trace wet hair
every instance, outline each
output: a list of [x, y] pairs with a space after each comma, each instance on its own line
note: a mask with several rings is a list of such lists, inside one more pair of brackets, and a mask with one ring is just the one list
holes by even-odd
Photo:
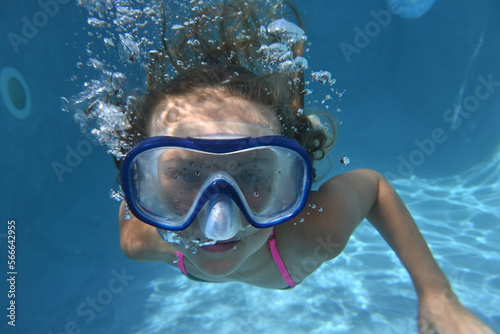
[[[127, 106], [127, 119], [131, 126], [119, 135], [121, 141], [125, 143], [122, 154], [139, 141], [152, 135], [149, 131], [149, 126], [159, 105], [170, 98], [201, 96], [208, 98], [212, 96], [237, 97], [267, 108], [272, 111], [281, 124], [281, 135], [294, 139], [307, 151], [313, 160], [321, 160], [333, 145], [337, 135], [334, 119], [328, 116], [328, 131], [309, 116], [304, 113], [304, 86], [303, 69], [286, 73], [276, 70], [276, 64], [264, 62], [258, 51], [262, 45], [262, 27], [266, 22], [284, 17], [294, 23], [305, 31], [304, 23], [293, 2], [280, 0], [256, 1], [225, 0], [218, 6], [208, 7], [186, 21], [191, 23], [176, 31], [173, 37], [167, 36], [166, 19], [163, 11], [162, 28], [163, 49], [149, 53], [147, 78], [147, 93], [135, 96]], [[292, 47], [293, 57], [302, 56], [305, 40], [297, 40]], [[168, 66], [176, 68], [177, 75], [172, 78], [166, 74]]]

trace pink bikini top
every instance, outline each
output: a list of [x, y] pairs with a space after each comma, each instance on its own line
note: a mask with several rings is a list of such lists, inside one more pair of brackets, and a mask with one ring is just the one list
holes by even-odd
[[[270, 249], [273, 258], [282, 276], [286, 282], [290, 287], [294, 287], [296, 284], [292, 279], [289, 274], [283, 262], [276, 246], [276, 241], [274, 235], [274, 229], [271, 234], [271, 238], [268, 241], [268, 245]], [[183, 254], [177, 251], [178, 262], [177, 263], [180, 270], [183, 274], [190, 276], [185, 269], [183, 260], [184, 258]]]

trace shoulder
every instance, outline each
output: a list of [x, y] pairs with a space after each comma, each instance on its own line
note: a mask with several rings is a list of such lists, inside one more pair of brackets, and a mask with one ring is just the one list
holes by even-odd
[[302, 250], [315, 253], [317, 248], [326, 245], [330, 245], [329, 259], [333, 258], [341, 253], [355, 229], [364, 219], [377, 199], [378, 185], [382, 176], [377, 171], [366, 169], [358, 169], [333, 177], [322, 184], [318, 191], [312, 191], [308, 199], [308, 203], [301, 213], [294, 220], [283, 227], [296, 245], [300, 245]]
[[383, 177], [380, 173], [369, 169], [358, 169], [346, 173], [340, 174], [331, 178], [322, 184], [317, 191], [312, 191], [309, 199], [309, 203], [317, 202], [323, 204], [327, 210], [325, 216], [334, 215], [334, 211], [338, 214], [341, 212], [350, 212], [360, 205], [366, 205], [376, 199], [380, 182]]
[[337, 175], [324, 182], [319, 189], [319, 192], [325, 195], [332, 193], [337, 193], [341, 190], [346, 190], [350, 189], [354, 191], [376, 189], [380, 181], [383, 177], [380, 173], [374, 170], [368, 169], [357, 169], [341, 174]]
[[155, 227], [144, 223], [131, 214], [129, 218], [125, 218], [124, 202], [121, 204], [119, 215], [119, 229], [120, 243], [123, 253], [128, 257], [134, 260], [141, 261], [170, 262], [175, 258], [176, 250], [172, 245], [164, 241], [159, 235]]

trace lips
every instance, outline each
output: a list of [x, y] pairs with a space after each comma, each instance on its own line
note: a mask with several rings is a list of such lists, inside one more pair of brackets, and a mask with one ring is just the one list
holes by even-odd
[[236, 240], [236, 241], [223, 242], [219, 242], [215, 244], [211, 245], [202, 246], [201, 249], [202, 249], [209, 252], [224, 252], [229, 250], [236, 246], [238, 244], [240, 240]]

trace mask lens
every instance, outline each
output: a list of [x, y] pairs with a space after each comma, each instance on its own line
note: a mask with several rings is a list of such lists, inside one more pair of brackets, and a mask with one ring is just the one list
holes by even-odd
[[171, 227], [177, 227], [182, 225], [182, 217], [189, 209], [188, 204], [184, 205], [178, 201], [173, 192], [171, 197], [165, 190], [168, 183], [167, 173], [160, 169], [157, 162], [161, 157], [164, 152], [164, 148], [155, 148], [141, 153], [135, 157], [131, 164], [129, 173], [130, 177], [129, 186], [132, 199], [135, 208], [140, 215], [147, 217], [152, 220], [164, 221], [168, 221]]
[[160, 191], [160, 197], [171, 211], [180, 217], [186, 215], [192, 206], [197, 195], [204, 180], [205, 172], [203, 164], [204, 158], [204, 154], [187, 150], [175, 148], [165, 149], [158, 157], [156, 161], [158, 173], [158, 180]]
[[[187, 228], [209, 200], [218, 194], [225, 194], [225, 203], [234, 202], [232, 208], [238, 207], [250, 223], [257, 227], [273, 226], [291, 217], [299, 211], [304, 204], [309, 190], [310, 164], [296, 148], [276, 145], [260, 145], [257, 141], [254, 146], [238, 149], [234, 140], [214, 141], [216, 149], [203, 147], [209, 141], [200, 139], [200, 148], [183, 147], [174, 145], [161, 145], [143, 150], [135, 154], [129, 164], [125, 167], [127, 188], [126, 196], [130, 206], [147, 222], [162, 228], [177, 230]], [[174, 138], [178, 141], [184, 141], [193, 146], [194, 139], [184, 139]]]
[[307, 175], [307, 168], [302, 157], [294, 151], [286, 148], [278, 147], [270, 147], [265, 150], [273, 153], [274, 158], [272, 171], [272, 175], [258, 187], [256, 192], [250, 193], [246, 195], [247, 201], [254, 214], [254, 218], [259, 224], [271, 226], [275, 225], [277, 221], [289, 216], [298, 210], [306, 193]]
[[234, 152], [222, 154], [214, 154], [182, 149], [168, 149], [159, 155], [157, 164], [161, 195], [166, 205], [179, 216], [185, 215], [189, 211], [206, 179], [215, 173], [223, 172], [231, 177], [238, 186], [251, 210], [256, 213], [261, 213], [267, 206], [271, 198], [277, 164], [276, 153], [269, 149], [255, 149], [243, 152]]

